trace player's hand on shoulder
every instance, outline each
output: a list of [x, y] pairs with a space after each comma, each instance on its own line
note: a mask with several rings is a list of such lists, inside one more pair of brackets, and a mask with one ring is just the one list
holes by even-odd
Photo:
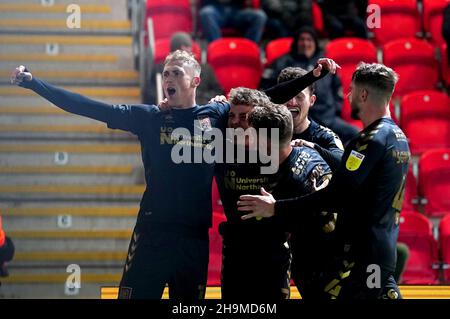
[[223, 95], [218, 95], [214, 97], [215, 98], [210, 99], [208, 103], [226, 103], [228, 102], [227, 98]]
[[291, 141], [291, 146], [295, 147], [299, 147], [304, 146], [311, 148], [314, 148], [314, 144], [310, 142], [306, 141], [302, 139], [296, 139]]
[[11, 84], [18, 85], [19, 85], [24, 81], [31, 81], [32, 79], [32, 74], [27, 70], [25, 66], [21, 65], [20, 66], [15, 68], [11, 74], [10, 81], [11, 79]]

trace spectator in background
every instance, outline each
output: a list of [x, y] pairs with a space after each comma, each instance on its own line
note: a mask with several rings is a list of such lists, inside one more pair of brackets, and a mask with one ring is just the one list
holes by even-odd
[[3, 229], [2, 228], [2, 219], [0, 215], [0, 277], [7, 277], [8, 275], [7, 266], [6, 268], [6, 263], [12, 260], [13, 258], [15, 249], [12, 240], [8, 237], [7, 237]]
[[[217, 80], [213, 70], [209, 64], [205, 63], [201, 65], [201, 80], [197, 94], [197, 102], [199, 105], [203, 105], [207, 104], [211, 96], [220, 95], [224, 93], [223, 90]], [[156, 86], [158, 85], [156, 81], [156, 74], [162, 74], [164, 66], [162, 63], [154, 64], [149, 80], [148, 78], [149, 84], [148, 88], [144, 94], [144, 104], [158, 104], [156, 93]], [[177, 32], [172, 35], [170, 45], [170, 52], [173, 52], [177, 50], [183, 50], [192, 53], [192, 38], [188, 33], [182, 32]]]
[[442, 34], [444, 39], [447, 44], [447, 52], [449, 62], [450, 60], [450, 4], [448, 4], [446, 8], [444, 10], [443, 17]]
[[260, 42], [266, 23], [267, 17], [264, 11], [252, 7], [252, 0], [203, 0], [199, 14], [205, 36], [209, 42], [216, 40], [222, 37], [221, 28], [225, 27], [229, 27], [244, 31], [245, 37], [257, 43]]
[[345, 0], [338, 1], [332, 0], [321, 0], [321, 7], [323, 11], [325, 27], [329, 34], [329, 38], [332, 39], [347, 36], [347, 32], [349, 31], [356, 37], [367, 39], [368, 37], [368, 30], [365, 21], [365, 17], [367, 5], [367, 1]]
[[269, 30], [273, 32], [274, 38], [294, 36], [292, 33], [304, 26], [313, 26], [312, 7], [312, 0], [261, 0], [261, 6], [265, 13], [267, 14], [268, 18], [266, 26]]
[[[340, 116], [343, 100], [342, 87], [339, 78], [335, 75], [331, 75], [318, 82], [316, 86], [316, 93], [317, 99], [313, 108], [311, 108], [309, 114], [312, 119], [320, 124], [329, 128], [339, 136], [344, 143], [348, 141], [358, 133], [358, 129], [343, 120]], [[285, 67], [299, 67], [309, 71], [313, 69], [317, 60], [323, 56], [323, 52], [319, 48], [317, 35], [313, 28], [309, 27], [302, 27], [296, 34], [290, 52], [277, 59], [264, 70], [260, 85], [260, 89], [265, 89], [273, 86], [277, 84], [277, 76]]]

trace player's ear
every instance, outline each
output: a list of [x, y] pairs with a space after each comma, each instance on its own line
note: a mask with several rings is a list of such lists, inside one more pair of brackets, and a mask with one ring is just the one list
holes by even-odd
[[360, 94], [360, 98], [361, 96], [362, 101], [365, 101], [363, 102], [367, 101], [368, 97], [368, 90], [366, 88], [362, 88], [364, 89], [361, 89]]
[[200, 77], [199, 76], [195, 76], [195, 78], [194, 76], [191, 82], [191, 87], [198, 87], [200, 85], [201, 81]]
[[314, 104], [317, 98], [318, 97], [314, 94], [310, 96], [310, 106], [311, 108]]

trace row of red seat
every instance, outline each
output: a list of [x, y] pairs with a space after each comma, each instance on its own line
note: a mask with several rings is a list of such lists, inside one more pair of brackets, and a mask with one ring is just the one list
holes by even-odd
[[422, 10], [419, 10], [419, 2], [416, 0], [369, 0], [369, 5], [378, 5], [381, 10], [381, 27], [370, 30], [374, 33], [374, 41], [378, 44], [383, 44], [395, 39], [409, 37], [414, 37], [423, 30], [433, 43], [440, 45], [444, 42], [442, 35], [443, 12], [445, 7], [450, 3], [450, 0], [422, 0]]
[[450, 283], [450, 212], [445, 215], [441, 220], [439, 224], [439, 243], [435, 238], [433, 234], [433, 225], [425, 216], [420, 213], [413, 211], [405, 211], [401, 213], [400, 222], [400, 229], [398, 241], [404, 243], [408, 246], [410, 252], [408, 261], [405, 270], [403, 274], [401, 283], [406, 284], [436, 284], [440, 282], [440, 269], [443, 269], [443, 282]]
[[450, 148], [450, 99], [448, 95], [442, 92], [436, 91], [430, 91], [425, 90], [421, 91], [416, 91], [403, 96], [399, 104], [399, 113], [394, 115], [398, 115], [397, 120], [404, 131], [409, 140], [409, 144], [412, 154], [419, 155], [428, 150], [442, 148]]
[[438, 217], [443, 216], [446, 212], [450, 212], [450, 148], [448, 149], [438, 149], [425, 152], [419, 159], [418, 180], [416, 180], [411, 168], [407, 176], [405, 197], [403, 205], [403, 210], [416, 210], [419, 204], [423, 204], [424, 211], [431, 216]]
[[[192, 10], [191, 0], [147, 0], [145, 19], [145, 28], [147, 28], [147, 19], [150, 18], [153, 20], [154, 30], [154, 35], [155, 39], [169, 38], [174, 32], [181, 31], [189, 33], [196, 33], [193, 22], [195, 17], [196, 21], [199, 21], [198, 10]], [[314, 28], [320, 32], [323, 32], [324, 28], [323, 16], [320, 8], [314, 0], [312, 11]], [[261, 8], [260, 0], [252, 0], [253, 6], [255, 8]], [[200, 8], [201, 2], [200, 0], [194, 0], [194, 8]], [[239, 30], [231, 30], [231, 35], [239, 35]], [[224, 33], [226, 34], [230, 34], [230, 30], [226, 29]], [[199, 29], [202, 26], [198, 25]]]
[[[377, 48], [371, 41], [357, 38], [341, 38], [330, 41], [325, 48], [325, 55], [333, 59], [343, 68], [338, 72], [343, 86], [344, 92], [348, 92], [351, 81], [352, 74], [357, 64], [362, 61], [369, 63], [382, 62], [388, 66], [394, 68], [401, 77], [394, 93], [395, 96], [401, 96], [409, 92], [421, 89], [436, 89], [440, 79], [450, 85], [450, 72], [447, 59], [447, 47], [445, 43], [440, 46], [440, 60], [436, 59], [435, 49], [430, 43], [424, 40], [413, 38], [398, 39], [387, 43], [381, 47], [383, 58], [379, 61], [377, 54]], [[279, 57], [289, 52], [293, 38], [279, 38], [268, 43], [265, 49], [267, 64], [269, 64]]]
[[[442, 45], [441, 62], [441, 68], [436, 58], [433, 46], [424, 40], [411, 38], [396, 40], [388, 43], [382, 47], [383, 58], [381, 62], [395, 69], [400, 78], [394, 93], [395, 98], [417, 90], [428, 90], [437, 89], [441, 79], [450, 85], [450, 70], [448, 66], [446, 45]], [[251, 88], [256, 88], [260, 80], [262, 69], [259, 46], [250, 40], [242, 38], [222, 38], [209, 44], [207, 50], [207, 59], [213, 68], [220, 83], [227, 93], [232, 87], [243, 86]], [[341, 38], [329, 42], [325, 49], [326, 56], [334, 59], [341, 67], [338, 73], [342, 81], [344, 92], [348, 92], [351, 80], [351, 76], [357, 64], [362, 61], [370, 63], [378, 61], [376, 47], [369, 41], [356, 38]], [[266, 53], [267, 61], [270, 62], [289, 51], [292, 38], [282, 38], [270, 42], [266, 47]], [[155, 47], [155, 61], [160, 64], [169, 50], [169, 39], [156, 40]], [[198, 44], [194, 43], [194, 53], [200, 58], [201, 50]]]
[[[368, 5], [375, 5], [379, 8], [381, 26], [371, 29], [374, 35], [374, 41], [378, 44], [382, 44], [395, 39], [407, 37], [414, 37], [423, 30], [427, 36], [429, 36], [434, 43], [439, 44], [443, 43], [442, 32], [441, 32], [443, 17], [443, 10], [450, 2], [450, 0], [421, 0], [423, 9], [419, 10], [418, 0], [369, 0]], [[170, 37], [172, 33], [178, 31], [193, 32], [193, 13], [190, 0], [147, 0], [146, 18], [152, 18], [155, 29], [155, 39]], [[314, 27], [320, 32], [324, 30], [323, 18], [321, 10], [315, 1], [313, 3], [313, 15]], [[260, 8], [260, 0], [253, 0], [253, 7]], [[372, 21], [373, 13], [377, 11], [368, 10], [368, 18]], [[200, 7], [200, 1], [195, 1], [195, 7]], [[395, 21], [395, 23], [388, 23], [391, 21]]]

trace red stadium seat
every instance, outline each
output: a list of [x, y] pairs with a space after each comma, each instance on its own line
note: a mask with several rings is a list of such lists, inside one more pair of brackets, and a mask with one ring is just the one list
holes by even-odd
[[412, 166], [410, 165], [407, 176], [406, 183], [404, 202], [403, 203], [402, 210], [407, 211], [415, 210], [418, 202], [418, 188], [417, 181], [414, 175], [412, 170]]
[[415, 37], [417, 33], [421, 31], [421, 22], [416, 0], [369, 0], [368, 5], [374, 4], [379, 6], [381, 10], [381, 27], [370, 29], [373, 33], [375, 42], [380, 45], [395, 39], [410, 37]]
[[2, 227], [2, 218], [0, 215], [0, 248], [4, 245], [6, 238], [5, 232], [4, 231]]
[[441, 255], [444, 266], [444, 281], [449, 284], [450, 280], [450, 211], [441, 219], [439, 226], [439, 238]]
[[419, 194], [425, 199], [424, 208], [426, 213], [432, 216], [441, 216], [446, 212], [450, 211], [450, 148], [446, 149], [438, 149], [425, 152], [421, 157], [419, 163]]
[[285, 37], [283, 38], [279, 38], [271, 41], [266, 45], [265, 49], [266, 61], [266, 65], [270, 65], [273, 61], [285, 54], [289, 53], [293, 41], [293, 37]]
[[170, 38], [173, 33], [179, 31], [183, 31], [188, 33], [192, 33], [193, 27], [193, 20], [190, 1], [188, 0], [148, 0], [146, 7], [146, 16], [145, 27], [147, 31], [147, 19], [151, 17], [153, 21], [154, 35], [155, 39], [166, 38]]
[[450, 99], [446, 94], [436, 91], [417, 91], [408, 94], [403, 97], [401, 101], [401, 126], [409, 140], [410, 149], [413, 154], [419, 154], [427, 150], [435, 148], [443, 148], [450, 147]]
[[226, 221], [225, 214], [218, 212], [213, 212], [213, 225], [209, 232], [210, 244], [210, 254], [208, 270], [208, 278], [207, 282], [208, 286], [220, 286], [221, 271], [222, 259], [222, 240], [221, 236], [218, 231], [218, 227], [220, 223]]
[[262, 69], [260, 58], [260, 53], [258, 45], [252, 41], [244, 38], [222, 38], [210, 43], [207, 50], [208, 61], [214, 71], [219, 82], [227, 94], [231, 88], [241, 86], [256, 89], [260, 80]]
[[394, 92], [394, 96], [401, 96], [410, 92], [418, 90], [431, 90], [436, 88], [439, 81], [439, 67], [435, 56], [433, 47], [427, 41], [412, 38], [396, 40], [392, 41], [384, 45], [383, 50], [383, 63], [392, 68], [399, 74], [399, 79]]
[[[161, 38], [163, 39], [159, 39], [155, 40], [155, 44], [154, 61], [155, 64], [159, 64], [164, 62], [165, 58], [170, 52], [170, 38]], [[199, 45], [199, 44], [194, 41], [192, 43], [192, 47], [193, 53], [198, 61], [202, 60], [201, 59], [201, 49]]]
[[324, 24], [323, 15], [322, 11], [320, 7], [315, 0], [312, 3], [312, 7], [313, 25], [314, 29], [319, 33], [323, 33], [324, 31]]
[[438, 45], [443, 44], [444, 40], [442, 36], [443, 12], [445, 7], [450, 4], [450, 0], [422, 0], [423, 4], [423, 23], [424, 29], [427, 35], [431, 37], [432, 42]]
[[404, 243], [408, 246], [410, 252], [407, 264], [402, 276], [402, 284], [437, 284], [439, 272], [435, 269], [438, 264], [438, 254], [437, 243], [433, 236], [431, 222], [423, 215], [417, 212], [406, 211], [401, 213], [400, 220], [400, 229], [398, 241]]
[[334, 60], [342, 67], [338, 70], [338, 74], [341, 80], [344, 92], [348, 93], [353, 73], [357, 65], [361, 62], [372, 63], [377, 62], [377, 51], [375, 46], [370, 41], [357, 38], [340, 38], [329, 42], [325, 48], [325, 55]]

